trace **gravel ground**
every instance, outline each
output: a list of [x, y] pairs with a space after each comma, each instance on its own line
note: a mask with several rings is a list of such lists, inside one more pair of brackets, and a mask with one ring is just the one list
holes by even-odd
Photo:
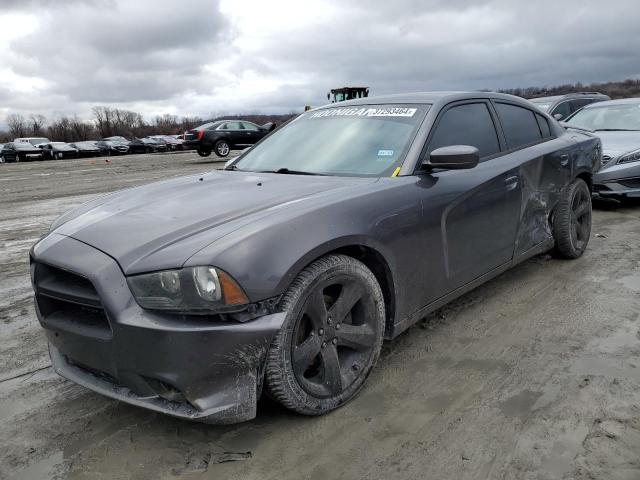
[[295, 415], [263, 399], [256, 420], [243, 424], [219, 427], [186, 422], [133, 407], [99, 396], [52, 374], [44, 337], [33, 312], [26, 252], [58, 214], [98, 194], [176, 175], [195, 173], [223, 166], [215, 156], [203, 159], [192, 153], [0, 165], [0, 478], [135, 479], [157, 478], [294, 479], [360, 478], [365, 479], [640, 479], [640, 206], [608, 207], [595, 210], [593, 234], [587, 254], [577, 261], [560, 261], [541, 255], [521, 265], [445, 307], [385, 346], [380, 360], [362, 393], [348, 405], [325, 417], [308, 418]]

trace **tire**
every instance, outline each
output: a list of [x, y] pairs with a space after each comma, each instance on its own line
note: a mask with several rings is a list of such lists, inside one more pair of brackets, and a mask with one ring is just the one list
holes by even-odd
[[282, 298], [279, 309], [287, 313], [283, 325], [271, 345], [267, 355], [265, 371], [265, 387], [268, 395], [287, 408], [304, 415], [323, 415], [339, 407], [354, 397], [364, 384], [379, 356], [383, 339], [385, 320], [384, 296], [374, 274], [361, 262], [346, 255], [330, 255], [316, 261], [302, 271]]
[[207, 157], [211, 155], [212, 151], [207, 149], [198, 149], [197, 152], [199, 156], [203, 157]]
[[220, 140], [216, 142], [215, 147], [215, 151], [217, 156], [221, 157], [225, 157], [229, 155], [231, 149], [230, 148], [229, 143], [225, 140]]
[[592, 216], [591, 192], [584, 180], [577, 178], [564, 189], [554, 215], [553, 222], [553, 234], [555, 242], [554, 252], [561, 258], [574, 259], [580, 257], [584, 252], [588, 244], [591, 230]]

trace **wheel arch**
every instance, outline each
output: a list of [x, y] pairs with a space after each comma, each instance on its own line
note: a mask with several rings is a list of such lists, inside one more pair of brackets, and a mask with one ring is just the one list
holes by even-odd
[[377, 246], [361, 239], [343, 239], [335, 243], [314, 249], [293, 265], [285, 277], [287, 281], [280, 291], [286, 291], [295, 278], [309, 265], [321, 258], [333, 254], [340, 254], [352, 257], [360, 261], [371, 270], [380, 285], [385, 301], [385, 338], [390, 338], [396, 315], [396, 283], [394, 279], [392, 267], [388, 259]]
[[592, 192], [593, 182], [593, 177], [592, 173], [586, 171], [582, 171], [584, 172], [581, 172], [576, 175], [576, 179], [580, 179], [584, 180], [588, 187], [590, 192]]

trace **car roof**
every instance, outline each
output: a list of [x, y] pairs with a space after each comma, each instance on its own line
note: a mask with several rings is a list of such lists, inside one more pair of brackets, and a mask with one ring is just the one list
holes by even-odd
[[594, 103], [587, 105], [582, 108], [593, 108], [604, 107], [614, 105], [624, 105], [626, 104], [631, 105], [636, 104], [640, 104], [640, 97], [629, 98], [612, 100]]
[[553, 102], [570, 98], [598, 98], [607, 97], [607, 95], [597, 92], [574, 92], [561, 95], [547, 96], [531, 98], [530, 97], [529, 101], [536, 102], [542, 101], [547, 102]]
[[481, 91], [435, 91], [433, 92], [425, 92], [407, 93], [379, 96], [373, 96], [328, 104], [317, 108], [323, 108], [378, 104], [424, 104], [447, 103], [454, 101], [470, 99], [490, 99], [514, 101], [521, 104], [530, 106], [530, 103], [520, 97], [500, 93]]

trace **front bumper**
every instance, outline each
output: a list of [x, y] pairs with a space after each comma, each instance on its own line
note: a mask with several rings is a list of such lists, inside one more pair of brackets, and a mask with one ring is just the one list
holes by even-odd
[[[32, 276], [36, 293], [36, 310], [39, 321], [46, 330], [52, 363], [56, 372], [72, 381], [109, 397], [181, 418], [205, 420], [212, 423], [231, 423], [255, 418], [261, 370], [268, 347], [285, 318], [283, 313], [264, 316], [246, 323], [224, 322], [217, 316], [194, 318], [159, 314], [141, 309], [132, 296], [119, 266], [111, 257], [77, 240], [53, 233], [46, 237], [32, 248]], [[68, 300], [91, 298], [84, 290], [89, 283], [95, 288], [95, 306], [64, 303]], [[61, 272], [59, 276], [66, 281], [56, 284], [55, 272]], [[75, 281], [73, 275], [83, 277], [89, 282]], [[66, 291], [63, 285], [74, 286]], [[46, 278], [40, 274], [46, 270]]]
[[640, 197], [640, 162], [633, 162], [629, 163], [607, 165], [594, 175], [593, 181], [594, 185], [594, 196], [605, 198], [636, 197]]

